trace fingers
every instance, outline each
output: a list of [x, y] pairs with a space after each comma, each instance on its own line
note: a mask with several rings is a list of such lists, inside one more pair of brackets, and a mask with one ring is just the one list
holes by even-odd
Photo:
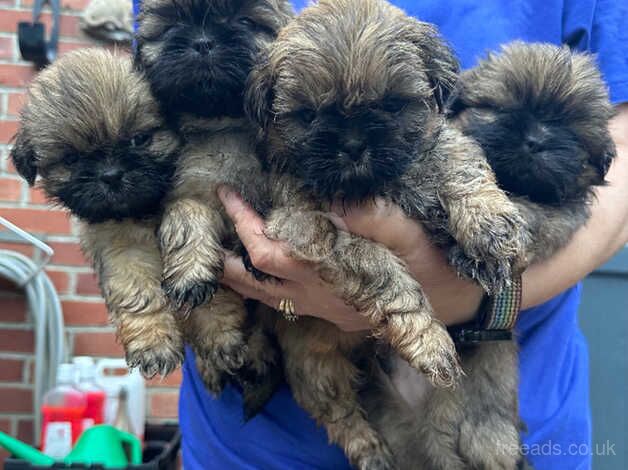
[[294, 282], [286, 281], [279, 282], [273, 281], [261, 282], [256, 280], [246, 269], [240, 257], [231, 252], [227, 252], [225, 258], [223, 284], [234, 290], [244, 297], [258, 300], [267, 305], [273, 308], [277, 308], [279, 301], [283, 298], [292, 298], [296, 289]]
[[358, 206], [351, 206], [345, 207], [335, 204], [331, 209], [341, 218], [348, 231], [383, 244], [393, 251], [402, 256], [410, 251], [414, 251], [418, 245], [424, 243], [431, 244], [420, 224], [406, 216], [400, 207], [380, 199]]
[[289, 256], [289, 252], [285, 247], [284, 243], [268, 239], [264, 234], [264, 221], [238, 194], [226, 187], [220, 187], [218, 193], [228, 215], [233, 221], [237, 234], [247, 250], [252, 263], [259, 270], [277, 277], [288, 280], [303, 281], [312, 279], [313, 273], [311, 268], [295, 260]]

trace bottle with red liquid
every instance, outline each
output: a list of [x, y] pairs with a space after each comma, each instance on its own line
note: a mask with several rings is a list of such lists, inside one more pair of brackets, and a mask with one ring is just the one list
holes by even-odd
[[77, 369], [78, 375], [78, 380], [76, 384], [76, 388], [84, 393], [86, 398], [86, 407], [83, 419], [83, 431], [93, 426], [104, 422], [104, 404], [106, 396], [104, 389], [97, 385], [95, 378], [95, 363], [91, 357], [82, 356], [73, 358], [73, 362]]
[[44, 395], [42, 407], [42, 433], [41, 440], [43, 452], [53, 458], [63, 458], [71, 451], [72, 447], [82, 432], [82, 422], [86, 407], [86, 398], [84, 393], [75, 388], [76, 372], [74, 365], [70, 364], [60, 364], [57, 373], [57, 386]]

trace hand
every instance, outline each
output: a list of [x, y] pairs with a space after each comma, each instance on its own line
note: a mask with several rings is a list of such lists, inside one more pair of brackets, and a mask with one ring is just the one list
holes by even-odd
[[[284, 243], [270, 240], [264, 234], [264, 221], [236, 194], [226, 188], [220, 188], [219, 195], [234, 225], [254, 264], [258, 269], [281, 279], [281, 282], [258, 282], [245, 269], [240, 259], [231, 253], [227, 253], [223, 283], [248, 298], [256, 299], [276, 309], [281, 298], [292, 298], [298, 314], [315, 316], [334, 323], [344, 331], [357, 331], [369, 329], [369, 323], [356, 311], [335, 295], [332, 287], [321, 280], [312, 265], [292, 260]], [[464, 322], [471, 318], [478, 307], [482, 297], [482, 290], [471, 282], [458, 279], [440, 251], [432, 246], [419, 225], [404, 216], [399, 209], [378, 203], [346, 211], [338, 211], [339, 216], [331, 218], [340, 228], [351, 231], [386, 245], [403, 259], [422, 284], [440, 319], [449, 324]]]

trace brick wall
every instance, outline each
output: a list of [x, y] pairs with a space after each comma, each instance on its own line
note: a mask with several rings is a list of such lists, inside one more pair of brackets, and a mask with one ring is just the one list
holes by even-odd
[[[17, 175], [8, 158], [11, 139], [18, 127], [17, 118], [24, 96], [24, 89], [35, 72], [29, 64], [20, 60], [16, 32], [18, 21], [29, 20], [32, 0], [0, 0], [0, 215], [42, 238], [54, 248], [55, 254], [47, 271], [60, 296], [66, 327], [67, 343], [72, 354], [100, 357], [120, 357], [123, 351], [116, 342], [112, 328], [107, 325], [107, 315], [94, 276], [79, 249], [76, 236], [76, 224], [65, 212], [48, 207], [41, 190], [29, 188]], [[21, 291], [0, 278], [0, 429], [27, 441], [32, 441], [33, 428], [32, 389], [33, 349], [33, 326], [26, 310], [25, 301]], [[176, 417], [177, 389], [181, 375], [177, 372], [163, 381], [155, 380], [149, 384], [147, 414], [152, 421]], [[95, 44], [82, 34], [79, 27], [80, 12], [90, 0], [62, 0], [63, 11], [60, 27], [60, 53]], [[12, 249], [31, 255], [30, 249], [25, 245], [4, 243], [0, 241], [0, 249]], [[49, 14], [43, 14], [43, 21], [49, 21]]]

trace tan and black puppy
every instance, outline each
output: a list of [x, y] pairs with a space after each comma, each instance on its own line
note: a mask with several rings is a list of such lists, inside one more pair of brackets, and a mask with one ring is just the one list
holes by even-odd
[[[616, 151], [607, 126], [614, 113], [604, 83], [592, 57], [549, 44], [528, 44], [516, 42], [503, 47], [501, 52], [491, 54], [476, 67], [462, 73], [448, 106], [451, 122], [480, 144], [497, 176], [499, 185], [507, 192], [522, 214], [531, 235], [526, 251], [530, 263], [546, 259], [568, 243], [573, 234], [587, 221], [595, 187], [604, 184], [604, 178]], [[455, 390], [430, 390], [411, 410], [379, 374], [380, 391], [369, 390], [364, 404], [381, 432], [391, 439], [391, 446], [402, 468], [416, 468], [402, 462], [419, 462], [421, 468], [448, 469], [487, 468], [512, 469], [523, 463], [519, 461], [518, 372], [516, 343], [506, 341], [482, 344], [459, 351], [466, 375]]]
[[[450, 260], [462, 274], [477, 280], [490, 292], [498, 291], [522, 265], [527, 233], [517, 209], [500, 189], [480, 147], [446, 122], [443, 105], [457, 78], [458, 66], [453, 55], [432, 25], [417, 21], [383, 0], [323, 0], [306, 9], [280, 33], [267, 57], [253, 73], [247, 101], [251, 114], [263, 127], [265, 155], [274, 177], [273, 209], [267, 221], [267, 236], [289, 242], [294, 258], [316, 262], [322, 278], [337, 287], [339, 294], [371, 320], [375, 334], [390, 343], [402, 357], [438, 385], [454, 385], [460, 372], [455, 349], [446, 330], [435, 318], [420, 285], [413, 279], [401, 261], [384, 247], [338, 231], [325, 214], [334, 199], [357, 204], [378, 196], [400, 205], [409, 216], [422, 222], [439, 245], [450, 251]], [[363, 355], [364, 334], [345, 334], [329, 323], [304, 317], [294, 324], [279, 320], [275, 327], [284, 353], [285, 371], [297, 401], [327, 428], [331, 440], [342, 446], [353, 464], [360, 468], [389, 468], [393, 465], [383, 440], [368, 423], [359, 405], [355, 390], [361, 375], [350, 358]]]
[[148, 85], [132, 68], [131, 60], [99, 49], [88, 49], [67, 54], [39, 74], [30, 87], [28, 101], [21, 114], [21, 123], [11, 155], [18, 172], [32, 185], [39, 174], [42, 188], [50, 199], [69, 209], [82, 223], [81, 238], [83, 250], [93, 259], [107, 306], [130, 365], [138, 365], [145, 375], [165, 374], [173, 370], [183, 358], [183, 340], [167, 298], [161, 288], [161, 259], [156, 235], [163, 198], [170, 189], [181, 144], [179, 137], [166, 126]]
[[[245, 307], [243, 299], [230, 290], [218, 287], [223, 269], [223, 247], [234, 249], [235, 232], [216, 194], [218, 185], [227, 184], [238, 190], [258, 211], [265, 198], [261, 164], [255, 154], [256, 128], [245, 118], [243, 100], [245, 84], [259, 54], [266, 50], [280, 29], [293, 16], [288, 0], [144, 0], [138, 23], [136, 67], [143, 72], [169, 121], [186, 141], [174, 175], [174, 189], [168, 194], [158, 235], [164, 264], [163, 288], [176, 307], [188, 310], [210, 301], [211, 315], [222, 325], [215, 329], [210, 319], [198, 316], [191, 325], [199, 368], [208, 388], [215, 392], [220, 390], [224, 374], [231, 375], [246, 365], [251, 366], [255, 377], [266, 374], [268, 364], [277, 362], [271, 346], [258, 348], [259, 354], [248, 354]], [[262, 334], [255, 326], [252, 335], [261, 335], [252, 344], [265, 344]], [[216, 303], [215, 295], [229, 296], [229, 301]]]

